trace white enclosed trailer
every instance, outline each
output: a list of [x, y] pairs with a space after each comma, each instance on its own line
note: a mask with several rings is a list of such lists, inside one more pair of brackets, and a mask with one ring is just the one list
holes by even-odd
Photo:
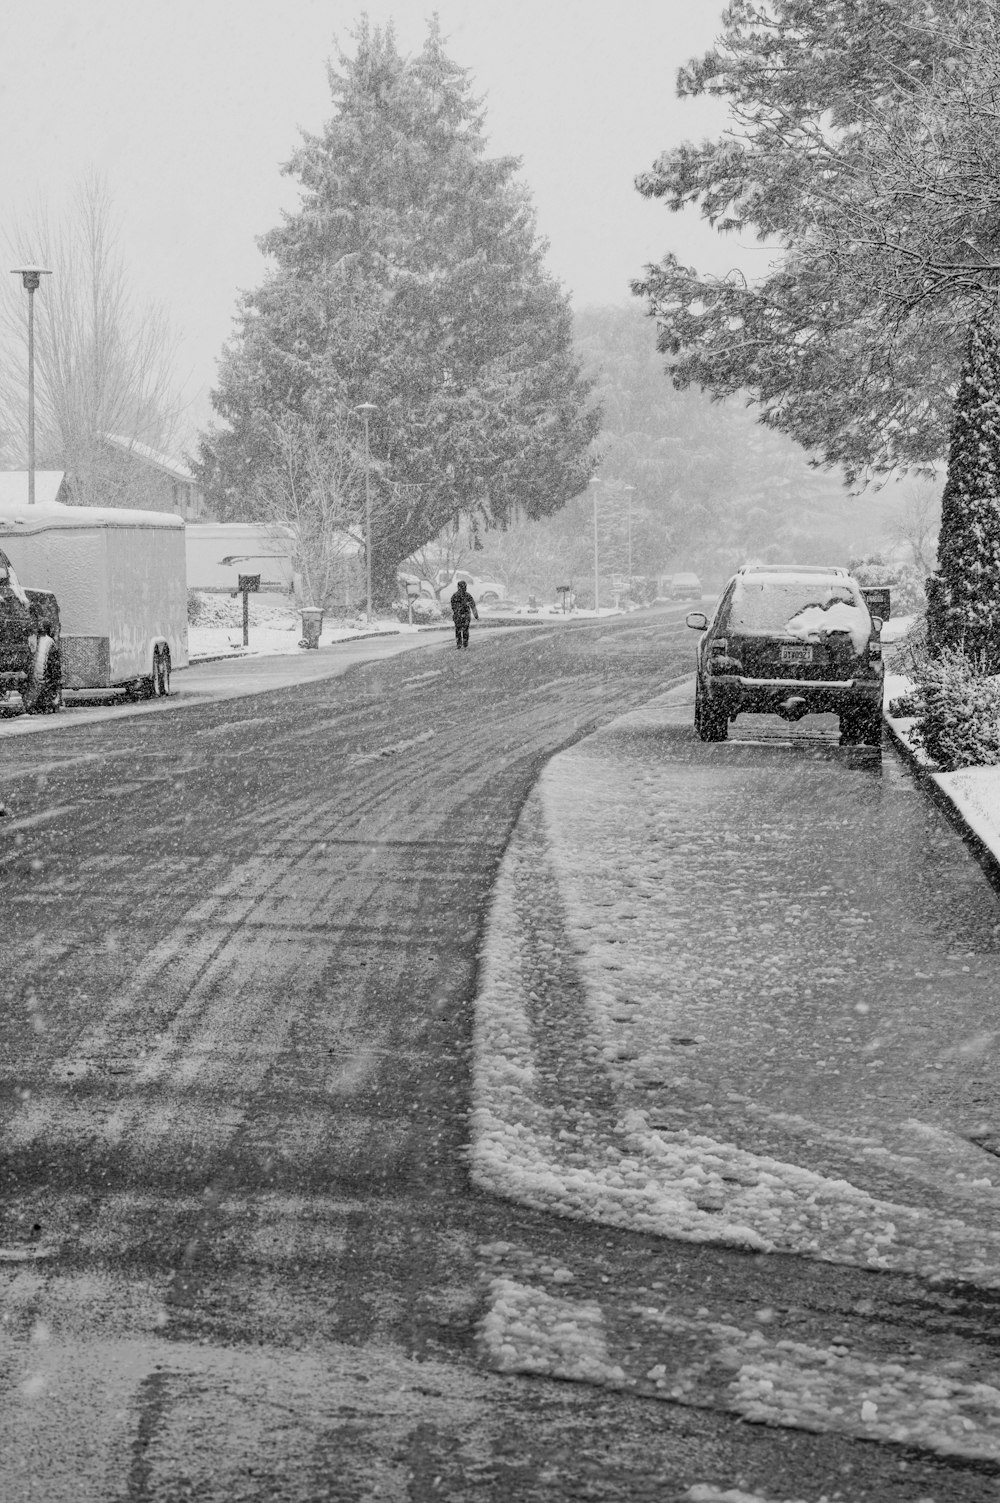
[[53, 501], [32, 505], [0, 500], [0, 543], [25, 587], [54, 592], [59, 607], [62, 684], [64, 689], [122, 689], [146, 695], [168, 694], [171, 670], [187, 666], [187, 592], [184, 521], [179, 515], [149, 511], [69, 506]]

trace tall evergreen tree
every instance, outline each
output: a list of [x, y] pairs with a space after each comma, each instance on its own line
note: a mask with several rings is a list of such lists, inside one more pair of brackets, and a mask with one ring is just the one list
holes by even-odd
[[[267, 506], [258, 477], [272, 465], [271, 436], [285, 413], [316, 426], [319, 448], [340, 433], [360, 447], [364, 428], [352, 411], [363, 401], [376, 404], [370, 420], [374, 594], [383, 599], [392, 591], [398, 563], [463, 515], [475, 529], [503, 526], [515, 515], [546, 516], [584, 489], [592, 469], [590, 449], [600, 419], [573, 351], [569, 299], [546, 272], [528, 193], [517, 180], [518, 160], [486, 156], [482, 113], [465, 72], [447, 57], [435, 21], [419, 56], [401, 56], [392, 29], [373, 29], [364, 20], [355, 35], [356, 51], [328, 71], [336, 113], [320, 136], [307, 136], [286, 169], [303, 184], [302, 207], [260, 241], [275, 266], [261, 286], [244, 297], [236, 335], [224, 352], [213, 406], [227, 425], [205, 436], [201, 448], [202, 474], [210, 501], [228, 518], [261, 512]], [[345, 468], [346, 511], [359, 520], [364, 508], [363, 464]]]
[[996, 305], [992, 300], [972, 323], [954, 407], [947, 478], [942, 500], [938, 572], [928, 582], [928, 633], [931, 650], [960, 645], [968, 655], [981, 656], [991, 672], [1000, 671], [1000, 338]]

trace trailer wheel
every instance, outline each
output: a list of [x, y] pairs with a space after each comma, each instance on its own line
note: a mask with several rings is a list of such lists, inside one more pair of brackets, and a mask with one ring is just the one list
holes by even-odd
[[171, 665], [169, 649], [165, 647], [157, 648], [154, 654], [153, 677], [153, 691], [154, 697], [168, 697], [170, 693], [170, 687]]
[[29, 679], [22, 692], [24, 707], [28, 713], [50, 713], [58, 710], [62, 703], [61, 680], [61, 662], [58, 648], [51, 637], [45, 636], [38, 642]]

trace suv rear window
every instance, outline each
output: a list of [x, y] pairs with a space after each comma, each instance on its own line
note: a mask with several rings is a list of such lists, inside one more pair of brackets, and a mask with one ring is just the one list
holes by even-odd
[[726, 623], [729, 629], [772, 632], [784, 632], [789, 621], [811, 606], [826, 609], [837, 601], [852, 607], [862, 607], [863, 603], [849, 585], [839, 581], [795, 578], [740, 578], [736, 580]]

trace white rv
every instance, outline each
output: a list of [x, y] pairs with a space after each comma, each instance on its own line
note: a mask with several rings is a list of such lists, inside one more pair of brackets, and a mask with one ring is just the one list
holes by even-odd
[[53, 592], [58, 605], [62, 688], [73, 690], [122, 688], [136, 696], [168, 695], [172, 670], [188, 665], [185, 524], [179, 515], [149, 511], [69, 506], [49, 499], [30, 506], [20, 499], [11, 501], [0, 494], [0, 549], [8, 556], [23, 587]]

